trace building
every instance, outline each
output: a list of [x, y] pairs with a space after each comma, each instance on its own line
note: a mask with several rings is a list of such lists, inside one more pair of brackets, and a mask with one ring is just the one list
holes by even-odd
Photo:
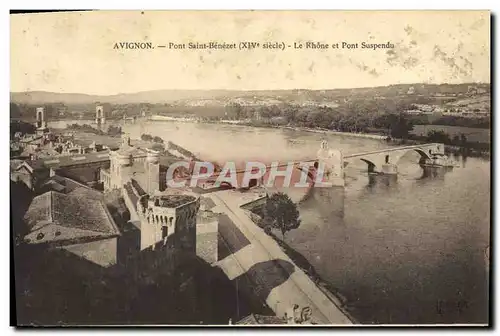
[[104, 190], [111, 190], [116, 189], [121, 190], [124, 201], [130, 213], [130, 222], [140, 230], [140, 250], [149, 248], [154, 249], [158, 246], [167, 246], [181, 249], [190, 253], [196, 254], [196, 219], [200, 204], [200, 197], [196, 194], [186, 190], [166, 189], [166, 172], [169, 165], [173, 162], [173, 158], [161, 157], [159, 152], [155, 150], [138, 148], [131, 145], [129, 137], [125, 135], [119, 149], [110, 152], [110, 169], [102, 169], [100, 178], [104, 185]]
[[24, 183], [30, 190], [37, 190], [40, 185], [52, 175], [58, 174], [62, 176], [70, 178], [84, 184], [94, 186], [99, 179], [101, 170], [109, 166], [109, 153], [105, 151], [103, 152], [96, 152], [83, 155], [62, 155], [53, 157], [39, 158], [33, 157], [23, 162], [11, 171], [11, 180], [15, 182], [20, 181]]
[[[137, 181], [146, 192], [154, 192], [160, 190], [160, 164], [159, 160], [160, 154], [158, 151], [138, 148], [131, 146], [130, 138], [124, 135], [121, 147], [117, 150], [110, 151], [110, 166], [109, 170], [103, 169], [101, 176], [105, 190], [120, 188], [132, 178]], [[166, 186], [166, 180], [164, 185], [162, 185], [162, 191]]]
[[103, 200], [102, 194], [94, 190], [69, 179], [57, 176], [52, 176], [39, 188], [43, 193], [35, 197], [29, 207], [24, 217], [28, 232], [24, 237], [24, 243], [32, 245], [38, 245], [43, 244], [53, 248], [63, 249], [82, 258], [104, 267], [108, 267], [116, 264], [118, 259], [118, 240], [120, 232]]
[[[166, 171], [173, 160], [173, 157], [162, 157], [158, 151], [131, 146], [129, 137], [124, 135], [122, 144], [118, 150], [77, 155], [62, 156], [14, 162], [11, 166], [11, 180], [15, 183], [22, 183], [37, 196], [33, 199], [25, 218], [30, 231], [25, 237], [25, 242], [32, 244], [45, 244], [77, 253], [103, 266], [113, 264], [123, 260], [125, 264], [146, 250], [150, 251], [167, 248], [169, 256], [179, 252], [196, 257], [196, 228], [200, 199], [199, 195], [187, 190], [166, 188]], [[96, 187], [96, 181], [103, 181], [105, 192], [114, 192], [121, 199], [126, 216], [119, 216], [127, 222], [116, 225], [106, 206], [103, 193], [90, 187]]]
[[200, 205], [200, 200], [199, 195], [185, 191], [172, 189], [166, 190], [168, 191], [142, 195], [138, 201], [136, 208], [141, 230], [141, 250], [151, 247], [153, 250], [157, 245], [173, 247], [192, 254], [196, 255], [196, 227], [197, 215]]

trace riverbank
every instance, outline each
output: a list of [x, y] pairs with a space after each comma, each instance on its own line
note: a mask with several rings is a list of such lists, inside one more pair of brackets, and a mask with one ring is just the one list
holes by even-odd
[[296, 131], [303, 131], [317, 133], [321, 133], [331, 135], [347, 136], [354, 137], [365, 138], [379, 140], [387, 140], [388, 137], [383, 135], [363, 133], [343, 132], [325, 129], [317, 128], [298, 127], [288, 126], [279, 126], [279, 128], [286, 129], [288, 129]]
[[197, 119], [183, 118], [179, 118], [164, 116], [152, 116], [148, 119], [151, 121], [165, 121], [176, 122], [199, 123], [213, 124], [232, 125], [260, 128], [286, 129], [296, 131], [302, 131], [316, 133], [321, 133], [334, 135], [347, 136], [380, 140], [384, 140], [388, 137], [384, 135], [363, 133], [343, 132], [319, 128], [313, 128], [284, 125], [278, 125], [263, 123], [259, 123], [258, 125], [251, 121], [231, 120], [205, 120], [201, 121]]
[[[251, 121], [225, 120], [205, 120], [201, 121], [196, 119], [156, 116], [162, 118], [149, 119], [155, 121], [163, 121], [212, 124], [229, 125], [267, 129], [276, 129], [315, 133], [327, 135], [361, 138], [383, 141], [392, 146], [405, 145], [415, 145], [432, 142], [427, 137], [410, 134], [408, 139], [392, 139], [386, 135], [367, 133], [342, 132], [333, 130], [318, 128], [313, 128], [285, 125], [278, 125], [266, 123], [258, 123]], [[476, 143], [468, 143], [466, 147], [445, 143], [445, 149], [447, 154], [461, 155], [482, 158], [490, 158], [490, 153], [489, 146]]]
[[[352, 315], [347, 306], [347, 300], [339, 291], [323, 280], [309, 261], [300, 253], [288, 245], [284, 240], [280, 239], [270, 230], [264, 230], [264, 232], [274, 240], [279, 246], [282, 251], [292, 260], [294, 264], [304, 272], [323, 294], [339, 308], [355, 325], [357, 321]], [[247, 209], [247, 214], [251, 220], [256, 226], [260, 227], [259, 223], [262, 221], [262, 207], [257, 207], [252, 209]]]
[[444, 143], [447, 154], [461, 155], [473, 157], [486, 158], [490, 158], [490, 148], [489, 144], [473, 142], [467, 142], [465, 147], [453, 142], [438, 139], [434, 140], [430, 139], [426, 136], [410, 134], [407, 139], [392, 139], [386, 135], [370, 133], [363, 133], [343, 132], [327, 129], [285, 125], [281, 125], [245, 120], [204, 120], [189, 118], [181, 118], [162, 116], [152, 116], [147, 119], [151, 121], [210, 124], [226, 125], [267, 129], [275, 129], [288, 130], [300, 132], [305, 132], [346, 137], [362, 138], [386, 142], [389, 146], [406, 145], [416, 145], [424, 143], [435, 142]]

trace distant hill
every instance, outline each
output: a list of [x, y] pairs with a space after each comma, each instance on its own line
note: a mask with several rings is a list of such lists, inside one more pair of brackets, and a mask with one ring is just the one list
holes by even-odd
[[18, 92], [11, 92], [10, 97], [11, 102], [23, 104], [46, 104], [53, 103], [76, 104], [93, 104], [97, 102], [115, 104], [130, 104], [141, 103], [158, 104], [169, 103], [177, 101], [210, 99], [215, 100], [223, 100], [243, 98], [276, 99], [282, 101], [292, 100], [305, 101], [313, 101], [335, 99], [354, 96], [387, 97], [401, 95], [425, 95], [446, 94], [467, 93], [472, 87], [490, 92], [490, 84], [464, 83], [466, 84], [404, 84], [381, 87], [323, 90], [259, 90], [253, 91], [219, 90], [159, 90], [104, 96], [75, 93], [59, 93], [40, 91]]
[[11, 102], [27, 104], [43, 104], [60, 102], [66, 104], [92, 104], [97, 102], [104, 103], [118, 104], [139, 103], [149, 103], [153, 104], [160, 103], [166, 103], [177, 100], [201, 98], [211, 98], [215, 95], [220, 96], [230, 92], [218, 91], [162, 90], [155, 91], [148, 91], [135, 93], [111, 95], [107, 96], [93, 95], [74, 93], [59, 93], [40, 91], [18, 92], [11, 92], [10, 96]]

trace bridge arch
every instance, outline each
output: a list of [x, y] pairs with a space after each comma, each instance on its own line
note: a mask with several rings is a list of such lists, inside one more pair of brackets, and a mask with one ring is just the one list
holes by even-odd
[[232, 184], [226, 181], [224, 181], [219, 183], [219, 187], [225, 189], [232, 189], [235, 187]]
[[418, 163], [422, 163], [426, 161], [427, 159], [431, 159], [434, 152], [432, 148], [425, 149], [423, 148], [413, 148], [407, 150], [395, 160], [390, 162], [397, 164], [400, 160], [402, 158], [408, 154], [409, 153], [415, 152], [419, 154], [420, 155], [420, 159]]
[[375, 172], [376, 164], [371, 161], [367, 159], [363, 158], [360, 158], [361, 161], [365, 162], [368, 166], [368, 172], [371, 173]]

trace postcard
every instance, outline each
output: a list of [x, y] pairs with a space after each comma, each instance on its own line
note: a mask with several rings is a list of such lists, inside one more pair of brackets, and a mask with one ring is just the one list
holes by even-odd
[[10, 14], [10, 197], [16, 326], [232, 326], [399, 326], [403, 325], [486, 326], [490, 324], [491, 93], [490, 78], [490, 11], [149, 11], [77, 11]]

